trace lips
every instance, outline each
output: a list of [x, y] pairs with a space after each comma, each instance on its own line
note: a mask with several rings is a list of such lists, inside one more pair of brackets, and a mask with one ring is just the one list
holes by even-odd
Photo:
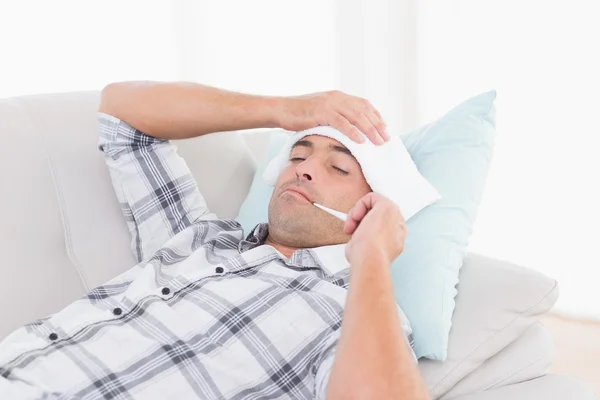
[[288, 188], [284, 191], [290, 191], [298, 194], [305, 198], [308, 201], [312, 203], [312, 201], [308, 194], [303, 190], [299, 188], [295, 187], [291, 187], [289, 188]]

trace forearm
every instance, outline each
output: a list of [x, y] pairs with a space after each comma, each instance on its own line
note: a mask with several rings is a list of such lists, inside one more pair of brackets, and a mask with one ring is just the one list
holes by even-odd
[[164, 139], [183, 139], [214, 132], [259, 128], [277, 127], [277, 116], [280, 98], [242, 94], [194, 83], [120, 82], [108, 85], [103, 91], [99, 111], [116, 117], [151, 136]]
[[422, 379], [402, 330], [392, 288], [389, 265], [383, 258], [372, 255], [357, 265], [351, 265], [351, 282], [343, 319], [340, 341], [327, 389], [327, 400], [348, 399], [429, 399], [426, 387]]

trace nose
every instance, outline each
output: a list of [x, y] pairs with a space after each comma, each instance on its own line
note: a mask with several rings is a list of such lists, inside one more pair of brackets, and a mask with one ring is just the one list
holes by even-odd
[[317, 176], [317, 171], [318, 167], [316, 162], [315, 157], [310, 157], [296, 165], [296, 174], [299, 180], [304, 181], [302, 180], [311, 181]]

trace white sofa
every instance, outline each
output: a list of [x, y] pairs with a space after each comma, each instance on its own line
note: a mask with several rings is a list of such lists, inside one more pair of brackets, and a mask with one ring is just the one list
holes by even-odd
[[[98, 127], [96, 117], [99, 95], [98, 91], [24, 97], [0, 100], [0, 136], [2, 140], [0, 162], [1, 204], [0, 249], [3, 256], [0, 268], [0, 340], [19, 326], [54, 312], [135, 264], [129, 249], [129, 235], [114, 194], [102, 155], [97, 148]], [[553, 347], [549, 335], [539, 321], [540, 317], [552, 307], [558, 295], [556, 282], [536, 272], [499, 261], [469, 254], [462, 269], [447, 362], [420, 361], [421, 371], [435, 398], [465, 400], [595, 399], [590, 390], [570, 377], [547, 374], [553, 355]], [[257, 160], [264, 156], [268, 131], [250, 133], [228, 132], [180, 142], [179, 150], [189, 164], [212, 211], [222, 217], [234, 218], [250, 186]]]

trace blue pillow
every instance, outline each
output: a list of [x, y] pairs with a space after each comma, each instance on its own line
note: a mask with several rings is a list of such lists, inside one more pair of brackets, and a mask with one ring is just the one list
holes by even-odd
[[264, 222], [268, 222], [268, 207], [270, 199], [274, 189], [273, 187], [267, 185], [262, 176], [269, 163], [279, 152], [288, 138], [287, 134], [277, 133], [274, 132], [270, 134], [268, 150], [265, 157], [258, 165], [248, 194], [241, 206], [236, 219], [241, 225], [246, 235], [259, 223]]
[[[494, 101], [497, 92], [491, 91], [472, 98], [459, 105], [434, 122], [401, 136], [403, 141], [420, 172], [441, 194], [441, 200], [425, 208], [407, 221], [408, 234], [403, 252], [391, 265], [396, 300], [407, 316], [413, 329], [415, 356], [442, 361], [446, 359], [449, 335], [460, 268], [466, 252], [491, 161], [496, 133]], [[258, 167], [249, 193], [239, 212], [237, 219], [247, 233], [259, 222], [268, 222], [268, 203], [273, 190], [261, 178], [268, 163], [279, 151], [287, 138], [283, 135], [273, 135], [265, 159]]]

